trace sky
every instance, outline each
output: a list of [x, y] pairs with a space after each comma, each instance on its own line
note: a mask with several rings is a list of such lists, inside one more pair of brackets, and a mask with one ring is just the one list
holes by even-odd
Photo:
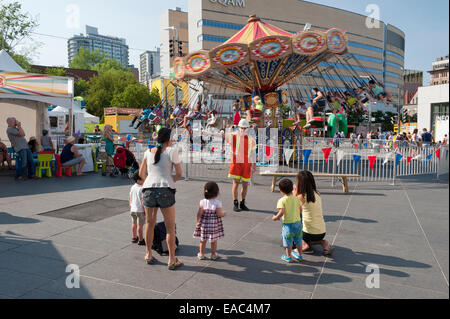
[[[33, 50], [33, 62], [42, 65], [68, 66], [67, 49], [67, 39], [76, 34], [82, 33], [85, 23], [98, 28], [100, 34], [109, 35], [126, 39], [130, 49], [130, 64], [139, 65], [139, 55], [146, 50], [153, 50], [160, 44], [159, 17], [168, 9], [179, 7], [186, 12], [188, 8], [188, 0], [129, 0], [125, 2], [120, 0], [18, 0], [22, 5], [23, 11], [38, 19], [40, 24], [33, 35], [33, 40], [41, 44], [38, 50]], [[406, 35], [405, 68], [426, 71], [431, 70], [431, 63], [437, 58], [449, 53], [449, 0], [312, 0], [312, 2], [347, 10], [360, 14], [367, 15], [366, 9], [369, 4], [376, 4], [380, 9], [380, 20], [400, 28]], [[24, 43], [24, 49], [32, 47], [31, 41]], [[71, 19], [79, 9], [79, 19]], [[425, 85], [429, 80], [428, 73], [425, 73]], [[0, 0], [7, 3], [13, 0]]]

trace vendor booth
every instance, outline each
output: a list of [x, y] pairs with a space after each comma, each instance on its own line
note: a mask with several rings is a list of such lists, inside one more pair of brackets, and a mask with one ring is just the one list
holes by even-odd
[[21, 122], [27, 138], [34, 136], [40, 140], [42, 129], [49, 129], [49, 122], [47, 114], [49, 105], [58, 105], [64, 107], [70, 111], [73, 106], [73, 80], [72, 78], [26, 73], [8, 54], [4, 49], [0, 53], [0, 136], [6, 136], [7, 125], [6, 120], [9, 117], [14, 117]]

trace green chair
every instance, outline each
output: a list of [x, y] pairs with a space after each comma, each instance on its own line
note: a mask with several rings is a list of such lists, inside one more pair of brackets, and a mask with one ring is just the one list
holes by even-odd
[[52, 177], [51, 166], [51, 162], [53, 159], [53, 155], [51, 154], [39, 154], [37, 158], [38, 162], [38, 164], [36, 168], [36, 175], [38, 178], [42, 178], [42, 171], [45, 171], [45, 175], [48, 177]]
[[94, 172], [97, 173], [98, 173], [99, 169], [99, 167], [101, 167], [102, 173], [106, 174], [106, 164], [105, 162], [97, 161], [97, 153], [95, 149], [93, 147], [92, 151], [92, 154], [94, 166]]

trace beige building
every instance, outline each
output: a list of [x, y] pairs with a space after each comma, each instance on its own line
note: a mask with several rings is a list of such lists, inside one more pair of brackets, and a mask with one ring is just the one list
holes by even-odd
[[[160, 37], [161, 41], [160, 46], [160, 73], [162, 77], [168, 77], [172, 71], [173, 63], [173, 58], [170, 57], [170, 40], [179, 40], [182, 47], [182, 51], [185, 56], [189, 51], [189, 43], [188, 20], [188, 13], [182, 11], [178, 6], [175, 10], [170, 9], [160, 16]], [[176, 43], [174, 46], [174, 53], [178, 54], [178, 49]]]
[[[384, 83], [396, 102], [399, 90], [403, 85], [403, 78], [405, 43], [405, 34], [396, 27], [377, 20], [370, 20], [366, 16], [340, 9], [299, 0], [280, 0], [275, 2], [271, 0], [189, 0], [188, 12], [189, 18], [189, 42], [190, 52], [202, 49], [209, 50], [223, 43], [245, 26], [250, 15], [255, 13], [262, 21], [273, 25], [291, 33], [302, 31], [307, 23], [311, 24], [311, 29], [325, 31], [333, 27], [345, 30], [349, 38], [349, 50], [358, 60], [361, 65], [352, 60], [348, 61], [361, 77], [367, 75], [366, 71], [376, 76], [378, 80]], [[330, 86], [343, 87], [342, 82], [332, 76], [326, 81]], [[346, 76], [346, 66], [337, 64], [336, 67], [341, 75]], [[343, 78], [348, 81], [352, 78]], [[323, 82], [318, 84], [324, 86]]]
[[432, 63], [432, 69], [433, 70], [429, 71], [431, 77], [430, 78], [430, 85], [438, 85], [445, 84], [449, 83], [449, 55], [447, 55], [437, 59], [436, 61]]

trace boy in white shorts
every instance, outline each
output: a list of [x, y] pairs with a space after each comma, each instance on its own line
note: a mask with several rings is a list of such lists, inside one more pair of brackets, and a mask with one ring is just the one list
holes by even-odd
[[143, 204], [143, 197], [142, 188], [144, 181], [140, 178], [138, 169], [133, 176], [135, 183], [131, 188], [129, 196], [130, 213], [132, 218], [132, 243], [138, 243], [138, 245], [143, 246], [145, 245], [145, 241], [143, 235], [143, 226], [146, 220], [145, 215]]

